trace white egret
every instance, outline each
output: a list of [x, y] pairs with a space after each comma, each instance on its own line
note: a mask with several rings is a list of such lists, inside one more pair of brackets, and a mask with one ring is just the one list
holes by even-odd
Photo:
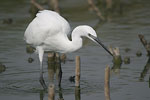
[[25, 32], [24, 37], [26, 43], [33, 45], [36, 49], [37, 52], [39, 56], [40, 66], [40, 82], [44, 89], [46, 89], [46, 86], [43, 77], [43, 66], [42, 64], [44, 51], [52, 51], [62, 53], [74, 52], [75, 51], [82, 47], [82, 37], [84, 36], [101, 45], [108, 53], [112, 55], [107, 49], [100, 41], [97, 37], [97, 35], [95, 31], [92, 27], [86, 25], [82, 25], [78, 26], [73, 30], [71, 35], [72, 39], [73, 40], [69, 40], [67, 36], [70, 32], [71, 29], [69, 23], [61, 16], [57, 13], [53, 11], [48, 10], [39, 11], [39, 12], [33, 20], [28, 26]]

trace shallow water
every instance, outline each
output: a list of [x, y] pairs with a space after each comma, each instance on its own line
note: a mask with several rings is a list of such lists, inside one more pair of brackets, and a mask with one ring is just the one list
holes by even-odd
[[[110, 95], [112, 100], [146, 100], [150, 99], [149, 79], [150, 75], [148, 69], [144, 78], [141, 79], [140, 77], [149, 58], [146, 56], [146, 52], [138, 37], [139, 32], [140, 33], [144, 34], [146, 39], [150, 42], [150, 12], [150, 0], [124, 0], [123, 13], [120, 15], [119, 13], [115, 13], [110, 17], [110, 21], [103, 23], [102, 22], [98, 23], [99, 21], [98, 17], [94, 13], [89, 10], [87, 2], [76, 0], [77, 1], [69, 0], [64, 1], [60, 1], [60, 7], [63, 15], [70, 23], [73, 28], [80, 24], [86, 24], [90, 25], [95, 28], [99, 36], [102, 40], [105, 45], [111, 45], [115, 47], [119, 47], [121, 52], [122, 58], [129, 56], [131, 60], [131, 64], [122, 64], [121, 68], [111, 73], [110, 91]], [[0, 74], [0, 100], [14, 100], [18, 99], [23, 100], [43, 100], [47, 100], [48, 94], [42, 92], [42, 88], [38, 80], [39, 76], [39, 64], [38, 59], [36, 54], [26, 54], [26, 45], [23, 39], [23, 35], [25, 30], [31, 19], [29, 12], [30, 2], [26, 0], [1, 0], [0, 5], [0, 60], [6, 67], [6, 71], [1, 73]], [[75, 63], [74, 59], [76, 55], [80, 55], [81, 59], [81, 100], [92, 100], [90, 99], [99, 100], [99, 99], [104, 100], [104, 70], [106, 65], [110, 65], [111, 68], [113, 64], [111, 56], [100, 47], [96, 45], [90, 41], [86, 41], [86, 46], [79, 50], [73, 53], [67, 54], [67, 59], [72, 61], [68, 61], [64, 64], [62, 64], [63, 75], [62, 84], [62, 92], [64, 100], [75, 100], [75, 96], [74, 89], [75, 91], [74, 83], [72, 83], [68, 80], [70, 76], [73, 76], [75, 71]], [[48, 79], [47, 62], [46, 55], [45, 53], [44, 62], [44, 77], [47, 84], [49, 83]], [[3, 24], [3, 20], [8, 18], [12, 18], [13, 20], [12, 24]], [[136, 53], [139, 49], [143, 54], [141, 57], [137, 57]], [[56, 100], [59, 96], [59, 90], [56, 85]], [[34, 59], [33, 63], [28, 63], [28, 58], [31, 57]], [[130, 47], [130, 51], [126, 53], [125, 49]]]

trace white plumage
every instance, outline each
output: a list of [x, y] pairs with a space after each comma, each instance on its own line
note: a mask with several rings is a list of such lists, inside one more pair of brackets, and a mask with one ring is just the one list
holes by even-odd
[[[82, 46], [82, 40], [73, 41], [76, 40], [76, 37], [85, 36], [89, 33], [84, 33], [87, 31], [89, 31], [90, 34], [92, 34], [95, 36], [96, 36], [96, 32], [90, 27], [85, 25], [76, 27], [72, 34], [72, 41], [69, 40], [67, 36], [70, 32], [71, 29], [69, 23], [62, 17], [57, 13], [52, 11], [46, 10], [42, 11], [40, 11], [36, 16], [36, 17], [29, 25], [26, 30], [24, 35], [25, 39], [28, 44], [32, 44], [33, 46], [37, 47], [41, 46], [44, 51], [52, 51], [64, 53], [68, 52], [72, 52], [78, 49]], [[82, 31], [83, 33], [81, 33]], [[91, 31], [92, 33], [90, 33]], [[79, 42], [81, 43], [78, 43]]]
[[42, 45], [42, 44], [47, 42], [48, 40], [48, 38], [52, 38], [54, 35], [54, 37], [59, 34], [64, 34], [64, 36], [66, 36], [65, 34], [69, 34], [70, 30], [70, 26], [68, 22], [62, 17], [57, 13], [52, 11], [44, 10], [45, 11], [41, 11], [37, 14], [35, 19], [30, 23], [25, 32], [25, 35], [24, 35], [26, 42], [35, 46], [37, 46]]
[[[77, 50], [82, 47], [82, 36], [84, 36], [90, 39], [95, 42], [100, 44], [106, 49], [104, 46], [105, 45], [102, 45], [97, 37], [95, 30], [91, 27], [86, 25], [82, 25], [78, 26], [73, 30], [71, 35], [72, 39], [71, 42], [68, 38], [67, 35], [70, 34], [71, 29], [69, 23], [62, 17], [57, 13], [53, 11], [47, 10], [42, 10], [44, 11], [40, 11], [33, 20], [28, 26], [25, 32], [24, 37], [25, 41], [29, 44], [33, 45], [36, 49], [39, 55], [40, 65], [41, 70], [40, 81], [43, 87], [45, 88], [43, 80], [42, 63], [44, 51], [51, 51], [63, 53], [72, 52]], [[107, 51], [110, 53], [108, 50]]]

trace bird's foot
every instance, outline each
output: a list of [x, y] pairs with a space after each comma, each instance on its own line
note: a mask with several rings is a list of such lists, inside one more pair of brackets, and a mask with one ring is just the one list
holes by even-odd
[[42, 76], [39, 81], [40, 81], [40, 83], [45, 91], [46, 90], [48, 89]]

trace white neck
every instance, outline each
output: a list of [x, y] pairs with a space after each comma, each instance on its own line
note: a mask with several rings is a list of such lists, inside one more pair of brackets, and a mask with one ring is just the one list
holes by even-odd
[[82, 34], [81, 33], [83, 32], [83, 28], [80, 27], [82, 26], [79, 26], [77, 27], [73, 30], [71, 35], [72, 41], [68, 41], [68, 46], [67, 50], [68, 48], [67, 52], [73, 52], [81, 48], [82, 46], [82, 37], [81, 39]]
[[66, 45], [64, 53], [65, 52], [72, 52], [77, 50], [81, 48], [82, 46], [82, 38], [80, 37], [84, 36], [89, 38], [88, 35], [90, 33], [94, 33], [96, 36], [96, 32], [93, 30], [94, 29], [89, 26], [85, 25], [80, 25], [82, 26], [78, 26], [73, 30], [71, 36], [72, 34], [72, 41], [70, 41], [67, 37], [65, 44], [66, 42], [65, 46]]

